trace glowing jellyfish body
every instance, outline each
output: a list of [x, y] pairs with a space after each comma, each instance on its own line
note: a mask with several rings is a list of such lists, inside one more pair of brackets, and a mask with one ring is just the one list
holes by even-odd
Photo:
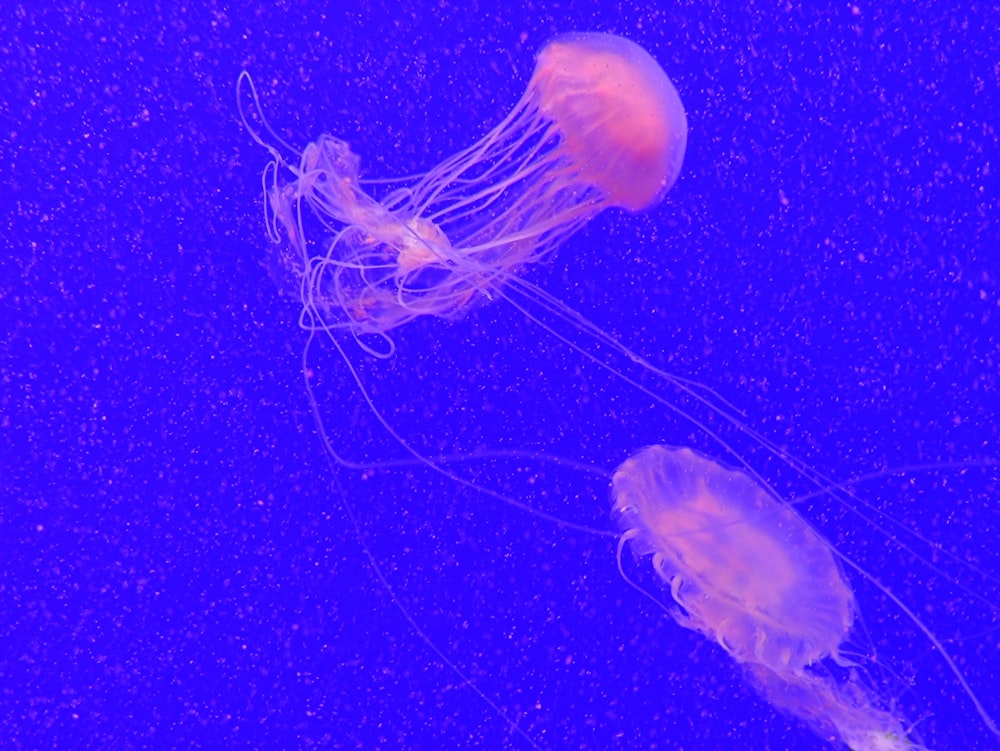
[[839, 737], [856, 751], [913, 748], [900, 721], [876, 706], [865, 687], [854, 678], [841, 682], [812, 667], [827, 657], [842, 666], [850, 666], [838, 652], [850, 633], [855, 614], [855, 601], [831, 547], [791, 506], [777, 500], [744, 472], [729, 470], [688, 449], [651, 446], [630, 457], [617, 470], [612, 480], [613, 513], [622, 532], [621, 546], [628, 542], [636, 556], [651, 555], [654, 568], [681, 609], [671, 611], [678, 623], [719, 643], [746, 670], [762, 694], [775, 705], [807, 721], [824, 737]]
[[[597, 213], [614, 205], [634, 212], [655, 204], [678, 178], [686, 143], [686, 119], [678, 94], [662, 69], [642, 48], [620, 37], [595, 33], [566, 35], [552, 40], [540, 52], [526, 92], [511, 113], [475, 145], [451, 157], [416, 180], [376, 200], [367, 194], [359, 177], [359, 159], [343, 141], [325, 135], [304, 150], [292, 181], [282, 184], [275, 164], [268, 192], [272, 238], [280, 224], [302, 258], [304, 326], [311, 329], [346, 329], [355, 334], [381, 334], [424, 314], [445, 317], [461, 314], [475, 299], [493, 299], [523, 266], [539, 261]], [[307, 241], [302, 220], [303, 201], [334, 235], [323, 247]]]

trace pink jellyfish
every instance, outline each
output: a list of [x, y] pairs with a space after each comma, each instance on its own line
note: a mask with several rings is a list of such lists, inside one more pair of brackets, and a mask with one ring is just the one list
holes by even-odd
[[[269, 146], [275, 159], [264, 174], [271, 238], [278, 241], [280, 226], [301, 260], [302, 325], [311, 331], [345, 329], [355, 335], [380, 334], [391, 347], [388, 331], [420, 316], [456, 317], [477, 300], [498, 297], [522, 267], [543, 259], [597, 213], [612, 205], [636, 212], [656, 204], [677, 179], [686, 147], [686, 117], [675, 88], [658, 64], [640, 46], [614, 35], [587, 33], [556, 37], [542, 48], [526, 91], [512, 112], [477, 143], [377, 201], [367, 193], [359, 176], [359, 159], [343, 141], [326, 134], [304, 148], [297, 167], [288, 164]], [[307, 204], [333, 237], [321, 244], [308, 239], [303, 225], [303, 204]], [[278, 167], [287, 165], [295, 179], [283, 184]], [[253, 88], [244, 72], [240, 80]]]

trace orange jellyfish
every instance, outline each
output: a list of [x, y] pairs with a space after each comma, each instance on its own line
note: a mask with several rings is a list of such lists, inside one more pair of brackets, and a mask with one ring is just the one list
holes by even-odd
[[[909, 740], [904, 725], [873, 694], [863, 668], [844, 657], [840, 649], [848, 638], [857, 613], [854, 596], [844, 576], [835, 549], [789, 505], [776, 499], [746, 473], [727, 469], [689, 449], [652, 446], [638, 452], [619, 466], [612, 479], [613, 514], [621, 531], [618, 558], [627, 542], [636, 556], [651, 555], [654, 570], [668, 587], [677, 606], [670, 613], [681, 626], [700, 632], [717, 643], [744, 668], [752, 681], [769, 702], [805, 721], [823, 738], [838, 738], [855, 751], [893, 751], [919, 748]], [[928, 633], [955, 673], [991, 730], [996, 728], [937, 639]], [[831, 660], [849, 676], [839, 681], [822, 663]]]
[[[275, 158], [264, 175], [270, 234], [278, 242], [281, 227], [299, 256], [302, 279], [303, 327], [311, 331], [346, 329], [354, 335], [380, 335], [391, 351], [390, 330], [420, 316], [456, 317], [477, 301], [500, 297], [521, 268], [545, 258], [569, 236], [604, 208], [616, 206], [635, 212], [655, 205], [678, 178], [686, 145], [686, 117], [676, 90], [662, 69], [640, 46], [617, 36], [596, 33], [560, 35], [541, 48], [528, 88], [511, 113], [474, 145], [448, 159], [414, 181], [391, 191], [379, 201], [368, 194], [359, 175], [359, 160], [345, 142], [326, 134], [307, 146], [294, 167], [250, 130]], [[306, 204], [332, 235], [322, 244], [306, 238], [302, 207]], [[287, 165], [294, 179], [283, 184], [278, 167]], [[358, 338], [362, 346], [374, 354], [386, 353]]]

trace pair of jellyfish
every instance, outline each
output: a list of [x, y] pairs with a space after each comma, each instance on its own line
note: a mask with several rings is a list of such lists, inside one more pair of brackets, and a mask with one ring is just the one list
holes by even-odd
[[[326, 134], [289, 162], [248, 123], [248, 130], [274, 157], [263, 175], [267, 227], [274, 242], [287, 242], [296, 256], [302, 303], [300, 324], [310, 335], [327, 334], [354, 372], [338, 336], [346, 332], [370, 355], [389, 358], [394, 350], [393, 329], [420, 317], [458, 318], [480, 302], [506, 300], [532, 317], [526, 298], [662, 378], [672, 379], [567, 307], [525, 282], [518, 273], [547, 257], [596, 214], [612, 206], [635, 212], [655, 206], [678, 178], [686, 147], [687, 119], [676, 90], [660, 66], [641, 47], [614, 35], [590, 33], [558, 36], [542, 48], [525, 94], [507, 117], [475, 144], [378, 200], [368, 194], [359, 175], [359, 159], [343, 141]], [[863, 678], [863, 669], [841, 655], [857, 618], [857, 606], [842, 566], [846, 562], [867, 579], [868, 574], [845, 558], [797, 513], [744, 470], [728, 469], [691, 449], [649, 446], [625, 461], [612, 476], [613, 516], [619, 527], [619, 568], [625, 545], [639, 558], [648, 557], [674, 603], [669, 610], [677, 623], [716, 642], [740, 665], [759, 692], [775, 706], [808, 723], [821, 737], [840, 741], [856, 751], [915, 749], [903, 720], [888, 709]], [[887, 592], [939, 650], [992, 733], [1000, 732], [939, 640], [897, 599]], [[418, 459], [464, 485], [476, 486], [407, 444], [364, 393], [365, 400], [391, 435]], [[264, 120], [253, 84], [244, 72], [239, 85], [248, 87], [265, 133], [289, 149]], [[320, 223], [330, 235], [321, 243], [306, 236], [307, 217]], [[319, 431], [330, 454], [345, 465], [327, 437], [316, 402], [309, 393]], [[841, 667], [846, 679], [821, 668], [829, 661]]]

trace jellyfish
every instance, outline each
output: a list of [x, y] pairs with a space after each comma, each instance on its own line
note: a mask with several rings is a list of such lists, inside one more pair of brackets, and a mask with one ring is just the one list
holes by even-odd
[[[669, 610], [677, 623], [718, 643], [745, 671], [769, 702], [809, 723], [821, 737], [837, 737], [855, 751], [886, 751], [917, 748], [908, 738], [905, 725], [872, 695], [861, 667], [841, 654], [857, 615], [857, 607], [834, 548], [789, 505], [777, 500], [745, 472], [728, 469], [690, 449], [653, 445], [635, 453], [616, 469], [612, 481], [613, 516], [620, 530], [619, 565], [623, 548], [627, 543], [636, 557], [651, 556], [653, 569], [667, 587], [676, 606]], [[827, 659], [848, 671], [848, 678], [841, 683], [821, 667]]]
[[[686, 145], [686, 117], [676, 90], [664, 71], [643, 48], [623, 38], [608, 34], [586, 33], [559, 36], [543, 47], [524, 95], [514, 109], [476, 144], [443, 161], [412, 184], [400, 186], [378, 201], [368, 194], [359, 175], [360, 161], [345, 142], [327, 134], [305, 147], [297, 165], [286, 163], [274, 149], [275, 160], [264, 179], [272, 240], [279, 241], [279, 226], [301, 258], [304, 327], [325, 330], [346, 329], [359, 338], [371, 334], [389, 344], [388, 332], [420, 316], [459, 317], [475, 302], [500, 297], [504, 285], [528, 265], [542, 261], [585, 223], [605, 208], [619, 207], [635, 213], [655, 205], [678, 179]], [[303, 221], [304, 203], [333, 235], [320, 246], [307, 239]], [[286, 164], [293, 179], [281, 182], [278, 167]]]
[[[838, 737], [858, 750], [913, 748], [902, 719], [881, 700], [843, 645], [857, 629], [858, 609], [842, 568], [854, 566], [750, 468], [771, 462], [826, 500], [875, 526], [874, 514], [848, 490], [789, 453], [709, 386], [670, 371], [528, 278], [529, 266], [551, 259], [554, 251], [605, 208], [637, 212], [654, 208], [678, 180], [687, 140], [686, 116], [673, 84], [646, 51], [622, 38], [600, 33], [559, 36], [541, 49], [525, 93], [507, 117], [476, 143], [415, 178], [387, 181], [364, 179], [359, 158], [343, 140], [325, 134], [298, 152], [269, 127], [248, 74], [238, 80], [255, 107], [240, 112], [252, 135], [273, 156], [263, 175], [265, 222], [271, 241], [290, 249], [300, 297], [299, 325], [307, 332], [301, 360], [305, 389], [317, 432], [337, 475], [341, 506], [376, 578], [425, 645], [532, 749], [545, 746], [517, 719], [536, 705], [510, 712], [504, 690], [482, 687], [461, 666], [477, 660], [441, 649], [406, 603], [380, 556], [393, 555], [393, 568], [407, 568], [409, 546], [389, 544], [390, 553], [378, 551], [380, 535], [358, 515], [395, 502], [403, 535], [419, 510], [470, 497], [520, 509], [530, 519], [610, 545], [613, 539], [650, 555], [674, 596], [676, 620], [718, 643], [743, 666], [749, 679], [773, 705], [805, 720], [824, 737]], [[592, 521], [567, 520], [566, 508], [544, 509], [542, 501], [559, 494], [582, 499], [605, 496], [609, 468], [648, 436], [691, 434], [744, 469], [726, 474], [762, 504], [754, 533], [726, 502], [676, 510], [667, 520], [692, 525], [684, 532], [658, 529], [667, 541], [729, 535], [738, 547], [679, 546], [680, 563], [652, 544], [636, 514], [620, 536]], [[477, 306], [492, 316], [500, 338], [523, 323], [545, 335], [524, 344], [530, 348], [552, 347], [531, 372], [511, 333], [495, 353], [485, 352], [473, 335], [481, 322]], [[463, 539], [480, 523], [489, 526], [475, 508], [449, 512], [445, 529], [461, 517]], [[759, 560], [784, 589], [775, 591], [745, 568], [748, 560]], [[947, 653], [932, 632], [886, 590], [887, 595], [943, 655]], [[771, 612], [789, 596], [807, 598], [810, 610]], [[992, 732], [996, 731], [958, 669], [948, 663]], [[705, 463], [696, 474], [706, 481], [723, 473]], [[488, 573], [512, 553], [478, 564]], [[938, 551], [915, 555], [930, 568]], [[462, 320], [462, 326], [438, 326], [433, 319]], [[344, 369], [324, 368], [326, 352]], [[565, 442], [573, 443], [573, 456], [563, 456]], [[451, 599], [440, 611], [461, 610]], [[526, 579], [537, 561], [518, 572]], [[572, 405], [562, 415], [552, 405]], [[413, 493], [422, 481], [431, 491]]]

